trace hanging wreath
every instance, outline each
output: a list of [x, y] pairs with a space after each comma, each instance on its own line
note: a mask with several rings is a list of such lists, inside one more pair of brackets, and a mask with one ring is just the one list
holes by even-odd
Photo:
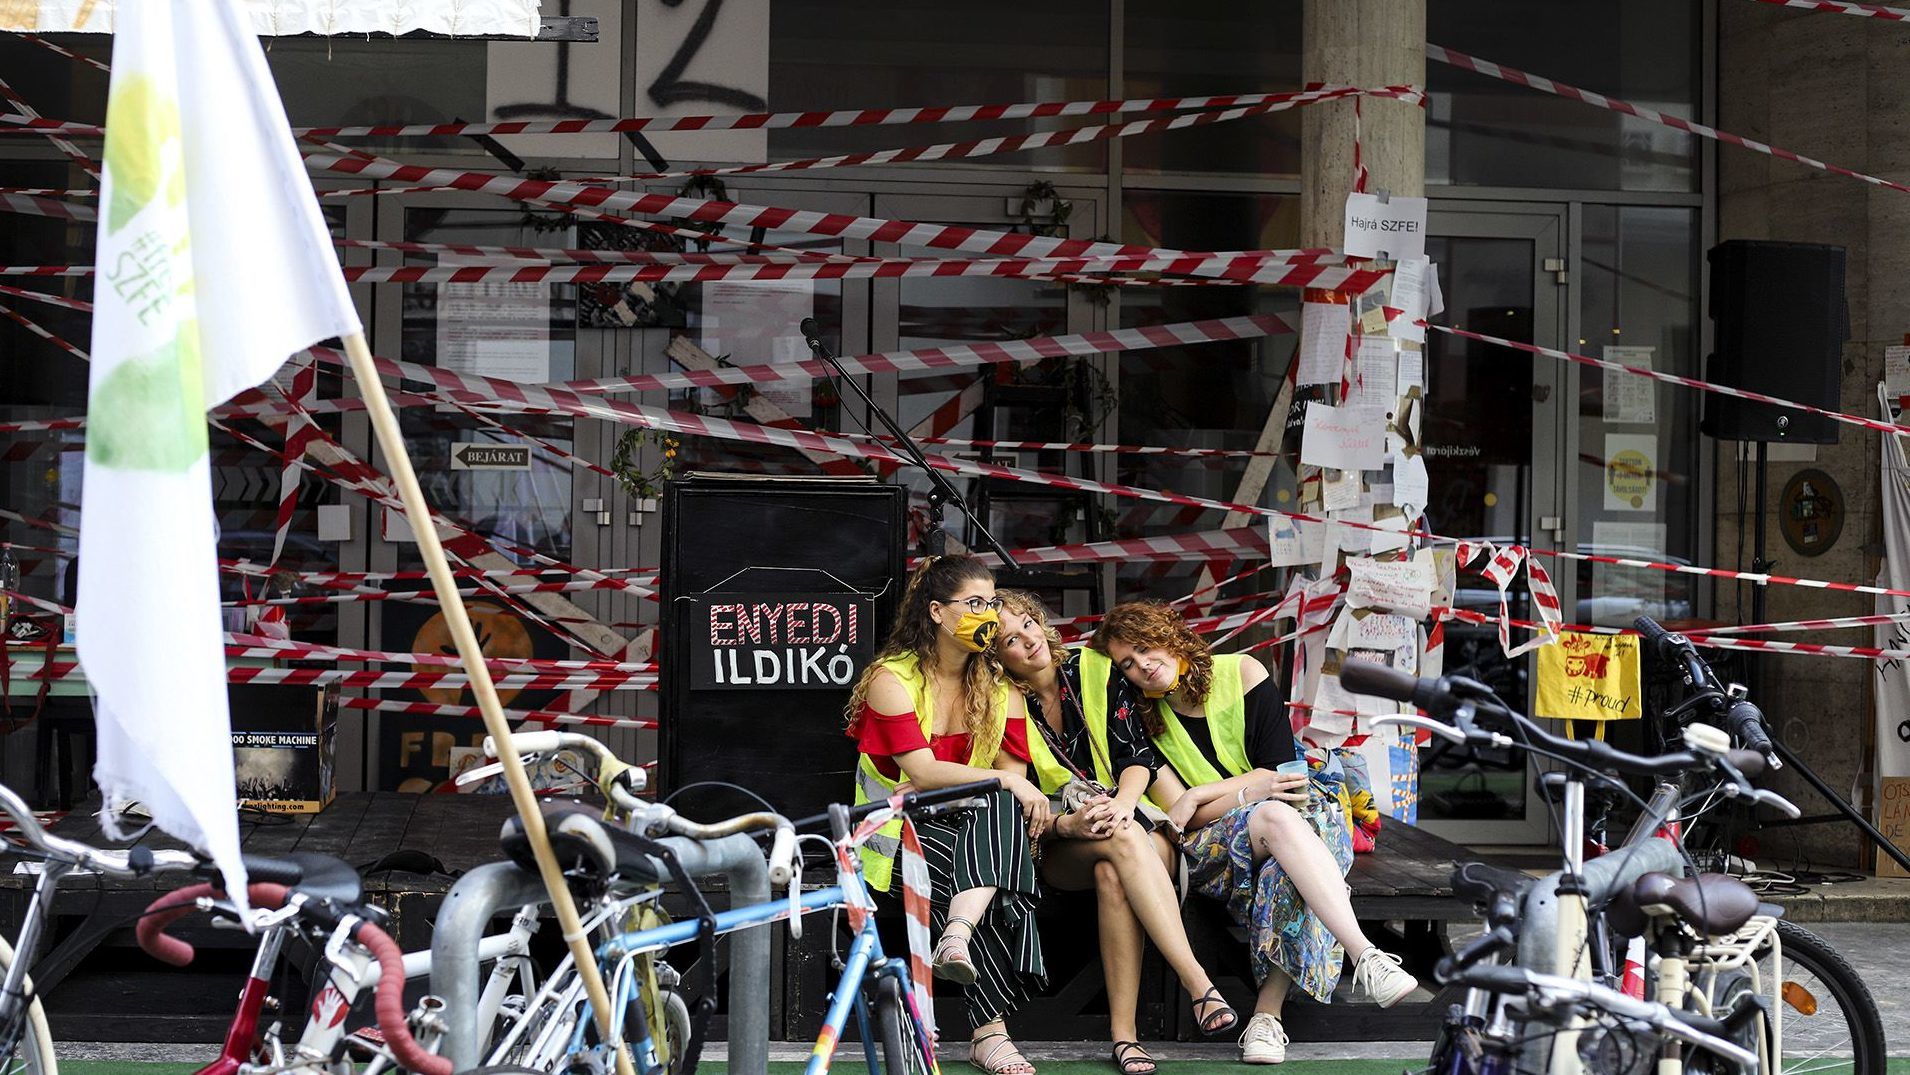
[[[620, 434], [613, 451], [610, 468], [629, 496], [636, 500], [655, 499], [661, 495], [661, 483], [677, 476], [677, 458], [680, 442], [675, 436], [661, 431], [642, 428], [630, 428]], [[654, 442], [662, 450], [658, 466], [648, 471], [640, 470], [634, 461], [638, 452], [646, 442]]]
[[[1029, 234], [1047, 237], [1064, 235], [1067, 222], [1073, 208], [1073, 203], [1062, 197], [1051, 181], [1042, 180], [1032, 183], [1023, 190], [1019, 213], [1023, 226]], [[1045, 215], [1038, 212], [1045, 205], [1049, 210]]]

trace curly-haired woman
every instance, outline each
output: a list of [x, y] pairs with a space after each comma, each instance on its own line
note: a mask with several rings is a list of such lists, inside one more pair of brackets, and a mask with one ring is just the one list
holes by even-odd
[[1002, 632], [991, 652], [1027, 694], [1031, 763], [1040, 786], [1052, 796], [1071, 783], [1097, 792], [1057, 819], [1041, 846], [1040, 870], [1043, 883], [1062, 890], [1096, 890], [1099, 939], [1108, 996], [1114, 1062], [1123, 1075], [1148, 1075], [1157, 1067], [1140, 1042], [1136, 1018], [1144, 937], [1151, 937], [1189, 995], [1199, 1027], [1210, 1036], [1229, 1032], [1239, 1022], [1190, 948], [1171, 875], [1175, 854], [1165, 837], [1136, 820], [1136, 809], [1161, 766], [1137, 711], [1150, 707], [1101, 654], [1090, 651], [1065, 652], [1041, 602], [1030, 594], [1002, 590]]
[[[1214, 655], [1175, 610], [1159, 603], [1130, 603], [1110, 609], [1090, 643], [1155, 704], [1142, 712], [1154, 745], [1166, 760], [1154, 792], [1183, 836], [1192, 888], [1225, 903], [1235, 921], [1249, 930], [1253, 970], [1260, 985], [1254, 1012], [1240, 1041], [1243, 1061], [1274, 1064], [1284, 1060], [1287, 1038], [1279, 1018], [1289, 989], [1327, 1002], [1338, 982], [1343, 953], [1353, 961], [1354, 983], [1383, 1007], [1396, 1004], [1417, 987], [1417, 981], [1368, 939], [1357, 922], [1344, 878], [1353, 858], [1346, 817], [1338, 802], [1337, 782], [1320, 772], [1280, 772], [1282, 764], [1305, 760], [1286, 713], [1286, 702], [1262, 665], [1247, 655]], [[1332, 799], [1327, 808], [1308, 808], [1318, 798]]]
[[[890, 635], [855, 687], [849, 706], [849, 734], [858, 740], [860, 752], [855, 793], [857, 804], [887, 798], [903, 780], [927, 790], [996, 777], [1003, 786], [975, 807], [916, 823], [931, 878], [932, 926], [941, 933], [932, 958], [936, 975], [966, 986], [965, 1003], [973, 1028], [970, 1062], [993, 1075], [1032, 1075], [1034, 1069], [1009, 1038], [1003, 1018], [1046, 981], [1034, 910], [1038, 884], [1031, 848], [1051, 824], [1048, 798], [1027, 776], [1027, 723], [1023, 700], [983, 653], [997, 632], [999, 603], [989, 568], [971, 557], [931, 557], [911, 575]], [[871, 888], [889, 890], [902, 827], [898, 819], [862, 848], [864, 871]]]

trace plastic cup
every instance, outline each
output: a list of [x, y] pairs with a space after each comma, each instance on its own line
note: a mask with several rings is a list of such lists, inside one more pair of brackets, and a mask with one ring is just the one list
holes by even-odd
[[[1305, 759], [1295, 759], [1278, 764], [1275, 771], [1284, 775], [1294, 775], [1305, 777], [1308, 772], [1308, 764]], [[1310, 785], [1304, 788], [1308, 793], [1308, 799], [1304, 805], [1297, 807], [1303, 815], [1310, 815], [1313, 808], [1313, 801]]]

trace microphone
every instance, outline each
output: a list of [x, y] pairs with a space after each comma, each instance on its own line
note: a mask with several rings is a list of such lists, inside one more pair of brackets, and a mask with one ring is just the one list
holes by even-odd
[[820, 346], [820, 328], [814, 317], [806, 317], [799, 322], [799, 330], [807, 345], [813, 348]]

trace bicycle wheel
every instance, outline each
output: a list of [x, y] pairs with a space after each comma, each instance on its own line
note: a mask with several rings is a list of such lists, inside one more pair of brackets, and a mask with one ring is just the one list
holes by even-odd
[[[30, 980], [27, 984], [28, 1000], [24, 1019], [19, 1027], [0, 1028], [6, 1041], [17, 1035], [18, 1041], [0, 1062], [0, 1075], [57, 1075], [57, 1065], [52, 1038], [40, 1000], [33, 995]], [[12, 947], [4, 938], [0, 938], [0, 976], [4, 975], [13, 963], [14, 955]]]
[[873, 1002], [876, 1027], [880, 1040], [885, 1075], [927, 1075], [934, 1069], [921, 1044], [928, 1036], [920, 1032], [906, 1004], [901, 982], [894, 975], [882, 974], [876, 979]]
[[1838, 1075], [1885, 1075], [1887, 1065], [1885, 1041], [1880, 1014], [1870, 991], [1849, 963], [1825, 941], [1798, 925], [1780, 919], [1777, 930], [1781, 941], [1782, 967], [1773, 969], [1768, 951], [1759, 961], [1759, 973], [1767, 988], [1773, 973], [1778, 974], [1784, 1006], [1781, 1016], [1782, 1056], [1778, 1070], [1784, 1075], [1831, 1073]]

